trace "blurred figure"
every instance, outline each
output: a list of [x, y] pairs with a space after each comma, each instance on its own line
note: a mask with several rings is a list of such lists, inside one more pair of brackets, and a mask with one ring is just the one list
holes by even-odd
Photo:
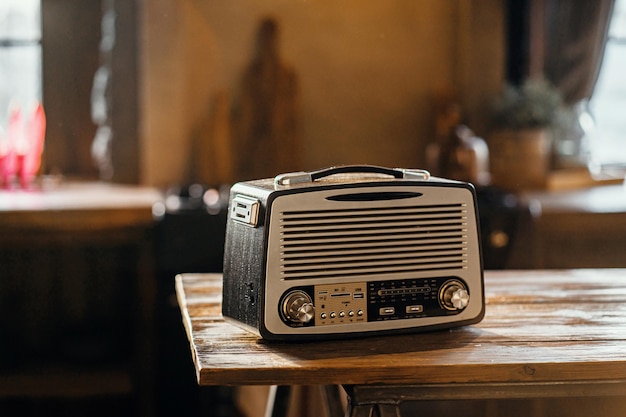
[[298, 137], [298, 79], [293, 69], [283, 63], [279, 55], [279, 26], [273, 18], [265, 18], [261, 23], [258, 31], [254, 56], [243, 76], [240, 95], [235, 104], [233, 119], [233, 132], [236, 146], [234, 150], [237, 161], [236, 175], [242, 180], [272, 177], [279, 173], [301, 169], [299, 165]]

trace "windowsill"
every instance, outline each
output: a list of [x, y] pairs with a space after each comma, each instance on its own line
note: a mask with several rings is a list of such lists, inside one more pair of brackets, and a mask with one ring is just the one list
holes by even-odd
[[623, 167], [604, 168], [598, 173], [592, 173], [586, 168], [582, 167], [577, 169], [576, 168], [557, 170], [550, 173], [546, 185], [546, 190], [553, 191], [573, 190], [605, 185], [614, 185], [624, 183], [626, 171]]
[[622, 182], [615, 184], [607, 184], [575, 189], [548, 190], [524, 192], [520, 196], [520, 201], [538, 213], [544, 214], [569, 213], [585, 213], [596, 214], [619, 213], [626, 213], [626, 186]]

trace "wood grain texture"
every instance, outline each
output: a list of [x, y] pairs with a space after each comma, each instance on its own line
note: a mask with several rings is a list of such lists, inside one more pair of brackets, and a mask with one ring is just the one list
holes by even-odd
[[615, 383], [623, 392], [626, 385], [626, 269], [593, 270], [511, 271], [488, 271], [485, 275], [487, 313], [481, 324], [436, 332], [342, 340], [300, 343], [270, 343], [223, 320], [220, 310], [221, 298], [221, 278], [219, 274], [177, 276], [177, 294], [181, 306], [200, 385], [239, 385], [384, 384], [546, 384], [600, 384]]

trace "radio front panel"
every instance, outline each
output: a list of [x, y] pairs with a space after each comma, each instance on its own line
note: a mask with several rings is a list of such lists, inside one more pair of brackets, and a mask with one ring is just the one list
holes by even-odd
[[265, 270], [263, 318], [265, 328], [273, 334], [306, 335], [377, 331], [449, 324], [471, 320], [481, 315], [483, 306], [482, 277], [478, 231], [473, 193], [465, 187], [438, 186], [405, 185], [380, 187], [370, 186], [322, 189], [282, 194], [268, 201], [267, 250]]
[[294, 328], [353, 324], [360, 325], [370, 322], [378, 322], [396, 320], [419, 320], [430, 317], [458, 315], [466, 306], [469, 299], [468, 286], [459, 277], [438, 277], [410, 280], [402, 280], [359, 282], [344, 284], [325, 284], [290, 288], [283, 297], [279, 314], [285, 325]]

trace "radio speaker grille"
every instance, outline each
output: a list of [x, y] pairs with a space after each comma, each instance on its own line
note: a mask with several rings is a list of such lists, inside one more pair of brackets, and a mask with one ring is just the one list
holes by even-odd
[[313, 278], [405, 274], [418, 271], [453, 270], [465, 268], [467, 264], [467, 209], [464, 203], [421, 206], [366, 208], [307, 211], [305, 210], [280, 212], [281, 260], [280, 264], [282, 277], [287, 280]]

